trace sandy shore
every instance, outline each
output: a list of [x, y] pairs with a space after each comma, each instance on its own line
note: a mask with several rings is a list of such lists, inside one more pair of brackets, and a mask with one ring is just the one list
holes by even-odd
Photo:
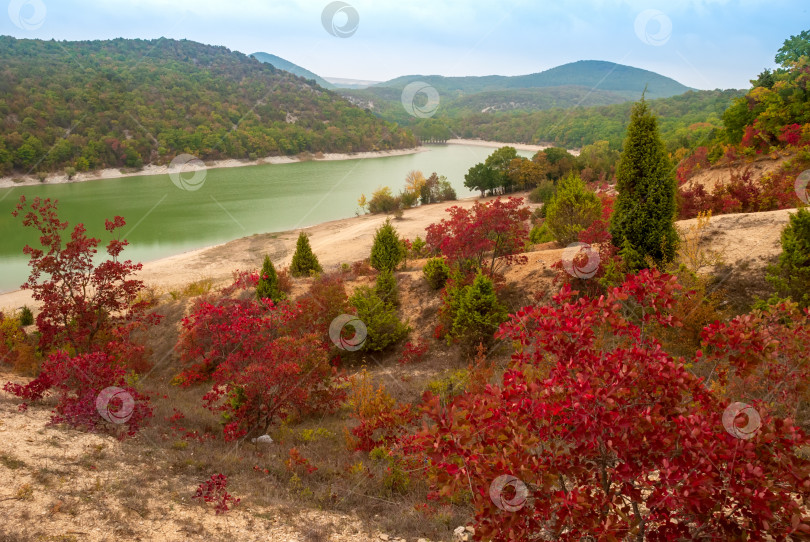
[[[332, 161], [375, 158], [412, 154], [428, 150], [424, 147], [385, 151], [362, 152], [354, 153], [333, 153], [303, 154], [295, 156], [272, 156], [254, 160], [229, 159], [210, 161], [206, 163], [204, 168], [194, 168], [192, 164], [186, 165], [182, 171], [193, 171], [197, 169], [213, 169], [270, 164], [284, 164], [305, 161]], [[113, 168], [84, 173], [77, 173], [70, 181], [66, 174], [62, 173], [50, 175], [42, 182], [34, 176], [16, 176], [0, 177], [0, 189], [27, 185], [74, 183], [93, 180], [119, 178], [135, 176], [162, 175], [169, 174], [169, 165], [154, 165], [150, 164], [137, 171], [124, 171]]]
[[[406, 155], [430, 150], [423, 146], [416, 148], [354, 153], [333, 153], [303, 154], [295, 156], [272, 156], [254, 160], [225, 159], [206, 162], [204, 168], [194, 168], [192, 164], [185, 165], [183, 172], [198, 169], [213, 169], [270, 164], [285, 164], [303, 161], [332, 161], [375, 158]], [[150, 165], [136, 171], [125, 171], [114, 168], [75, 174], [70, 181], [65, 173], [48, 175], [43, 182], [33, 175], [0, 177], [0, 189], [6, 188], [44, 184], [61, 184], [103, 179], [121, 178], [134, 176], [169, 175], [169, 165]], [[550, 147], [552, 145], [535, 145], [489, 141], [473, 139], [451, 139], [446, 142], [451, 144], [498, 148], [504, 146], [511, 146], [518, 150], [536, 152]], [[574, 155], [579, 155], [579, 150], [568, 150]]]
[[[536, 145], [517, 143], [510, 143], [473, 139], [450, 139], [446, 141], [449, 144], [454, 144], [485, 147], [498, 148], [505, 146], [511, 146], [517, 150], [535, 152], [543, 150], [547, 148], [553, 147], [553, 145]], [[569, 152], [575, 156], [579, 154], [579, 150], [569, 150]]]
[[[265, 254], [269, 254], [277, 266], [284, 267], [290, 264], [300, 229], [283, 232], [258, 234], [144, 263], [138, 277], [148, 285], [162, 291], [179, 289], [196, 280], [211, 279], [218, 285], [231, 279], [233, 270], [259, 269]], [[342, 263], [349, 263], [368, 257], [376, 230], [386, 219], [386, 215], [365, 215], [327, 222], [302, 229], [310, 235], [310, 243], [324, 269], [336, 268]], [[451, 202], [421, 206], [404, 211], [403, 220], [392, 220], [400, 235], [413, 240], [418, 235], [424, 238], [427, 226], [447, 216], [445, 209], [453, 205], [469, 208], [480, 198], [472, 197]], [[13, 310], [24, 305], [35, 306], [29, 291], [19, 290], [0, 294], [0, 310]]]

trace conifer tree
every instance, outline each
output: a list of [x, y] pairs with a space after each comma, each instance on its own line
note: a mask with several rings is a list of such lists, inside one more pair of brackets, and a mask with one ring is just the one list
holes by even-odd
[[296, 249], [290, 267], [290, 272], [293, 277], [309, 276], [314, 273], [321, 273], [323, 270], [311, 248], [307, 235], [303, 232], [301, 232], [297, 241]]
[[779, 295], [790, 298], [802, 308], [810, 307], [810, 211], [803, 207], [796, 213], [791, 215], [788, 224], [783, 230], [781, 236], [782, 252], [776, 265], [769, 267], [767, 280], [775, 286]]
[[501, 323], [507, 319], [507, 312], [497, 299], [493, 281], [479, 271], [472, 284], [465, 288], [460, 297], [458, 308], [453, 321], [453, 335], [474, 343], [483, 342], [489, 342]]
[[618, 247], [628, 250], [627, 244], [638, 256], [636, 262], [645, 261], [648, 255], [656, 264], [672, 261], [677, 250], [678, 236], [674, 224], [676, 212], [676, 180], [659, 133], [656, 118], [649, 110], [647, 103], [643, 98], [633, 107], [622, 154], [616, 170], [618, 196], [615, 202], [610, 227], [613, 243]]
[[370, 256], [370, 262], [371, 266], [379, 271], [387, 270], [392, 271], [405, 259], [405, 249], [395, 229], [388, 218], [376, 232]]
[[257, 285], [256, 290], [257, 299], [260, 300], [270, 298], [276, 306], [285, 297], [284, 293], [280, 290], [278, 276], [270, 257], [266, 254]]

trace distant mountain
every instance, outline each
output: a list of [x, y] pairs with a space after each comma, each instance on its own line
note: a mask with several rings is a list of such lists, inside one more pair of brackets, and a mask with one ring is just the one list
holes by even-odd
[[339, 88], [356, 89], [364, 89], [377, 84], [381, 82], [379, 81], [360, 80], [332, 77], [325, 77], [326, 80]]
[[431, 85], [442, 95], [449, 95], [453, 97], [487, 91], [495, 91], [522, 88], [577, 86], [589, 89], [614, 92], [630, 100], [639, 99], [646, 86], [648, 98], [652, 99], [677, 95], [692, 89], [674, 80], [651, 71], [605, 61], [583, 60], [559, 66], [542, 72], [519, 76], [483, 76], [449, 77], [434, 75], [417, 75], [403, 76], [381, 83], [375, 86], [401, 89], [411, 82], [420, 81]]
[[[578, 106], [585, 107], [623, 103], [630, 100], [620, 93], [602, 90], [594, 90], [579, 86], [560, 86], [554, 87], [527, 88], [478, 92], [454, 98], [450, 93], [440, 95], [440, 106], [437, 112], [437, 116], [453, 118], [470, 114], [488, 114], [509, 112], [524, 113], [553, 109], [565, 109]], [[401, 103], [401, 90], [390, 87], [374, 86], [361, 90], [339, 89], [337, 91], [355, 105], [368, 110], [387, 120], [404, 124], [411, 124], [414, 119], [410, 117]]]
[[261, 62], [270, 64], [276, 68], [310, 80], [314, 80], [320, 86], [327, 89], [335, 89], [336, 86], [314, 73], [300, 66], [275, 55], [262, 52], [259, 52], [249, 55]]
[[302, 153], [368, 151], [410, 147], [416, 143], [412, 135], [307, 80], [223, 47], [211, 46], [185, 40], [159, 39], [155, 40], [123, 39], [100, 41], [47, 41], [0, 36], [0, 175], [50, 172], [70, 168], [80, 171], [110, 167], [138, 168], [146, 164], [165, 164], [182, 154], [191, 154], [203, 160], [227, 158], [251, 158]]

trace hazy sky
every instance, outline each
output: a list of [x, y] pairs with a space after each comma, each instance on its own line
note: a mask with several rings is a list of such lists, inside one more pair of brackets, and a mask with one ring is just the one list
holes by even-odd
[[318, 0], [172, 0], [2, 0], [9, 5], [8, 13], [0, 12], [0, 33], [14, 36], [64, 40], [167, 37], [220, 45], [246, 53], [261, 51], [278, 55], [323, 76], [379, 80], [410, 74], [472, 75], [533, 73], [568, 62], [584, 59], [607, 60], [656, 71], [695, 88], [744, 88], [764, 68], [773, 66], [773, 55], [787, 37], [810, 27], [809, 0], [672, 0], [668, 1], [604, 0], [349, 0], [339, 4]]

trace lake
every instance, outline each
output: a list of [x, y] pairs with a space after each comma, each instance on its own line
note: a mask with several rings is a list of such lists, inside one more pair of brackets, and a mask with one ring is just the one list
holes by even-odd
[[[144, 262], [258, 233], [283, 231], [353, 216], [358, 210], [357, 201], [362, 192], [368, 196], [380, 186], [389, 186], [396, 194], [405, 184], [405, 174], [412, 169], [421, 170], [427, 177], [432, 172], [446, 176], [460, 198], [474, 194], [463, 186], [464, 176], [470, 167], [485, 160], [493, 148], [462, 145], [428, 145], [426, 151], [409, 155], [339, 161], [305, 162], [211, 169], [199, 174], [186, 173], [183, 177], [195, 185], [193, 190], [178, 189], [168, 175], [138, 176], [61, 184], [14, 187], [0, 190], [0, 292], [15, 290], [27, 279], [29, 269], [22, 251], [26, 243], [38, 246], [35, 232], [10, 215], [23, 193], [29, 201], [37, 196], [58, 199], [60, 219], [70, 222], [70, 231], [77, 222], [84, 223], [90, 235], [101, 238], [104, 246], [110, 237], [104, 229], [104, 220], [119, 215], [127, 220], [122, 236], [131, 243], [122, 255], [127, 259]], [[530, 157], [533, 153], [518, 150], [520, 156]]]

